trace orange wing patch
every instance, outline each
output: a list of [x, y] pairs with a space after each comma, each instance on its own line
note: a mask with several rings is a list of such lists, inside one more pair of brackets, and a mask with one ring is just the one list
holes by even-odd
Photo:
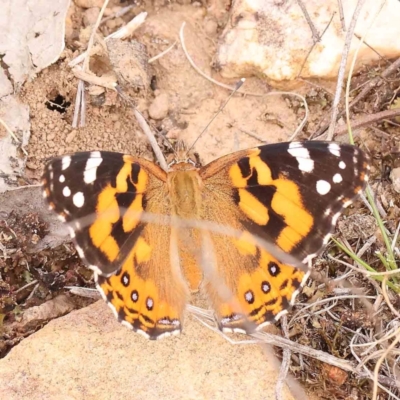
[[[264, 225], [268, 231], [268, 224], [270, 220], [270, 216], [272, 212], [279, 216], [284, 222], [286, 226], [282, 227], [281, 231], [275, 242], [283, 251], [290, 252], [301, 240], [305, 238], [312, 228], [314, 220], [312, 215], [304, 206], [300, 192], [296, 183], [286, 178], [283, 174], [279, 174], [276, 179], [273, 178], [272, 172], [267, 163], [260, 158], [260, 149], [250, 150], [248, 156], [249, 168], [245, 172], [239, 163], [233, 164], [229, 169], [229, 175], [233, 186], [238, 188], [238, 205], [247, 217], [259, 225]], [[260, 195], [254, 189], [259, 187], [266, 186], [270, 188], [269, 193], [266, 191]], [[274, 221], [271, 221], [271, 225], [274, 225]]]
[[[136, 228], [140, 220], [141, 213], [143, 212], [143, 193], [145, 192], [149, 179], [147, 172], [137, 164], [134, 163], [134, 159], [129, 156], [124, 156], [124, 163], [115, 180], [116, 182], [115, 187], [111, 182], [99, 193], [96, 206], [96, 218], [88, 230], [93, 243], [111, 262], [115, 261], [120, 253], [120, 247], [115, 236], [130, 233]], [[126, 194], [131, 197], [123, 205], [118, 199], [119, 194]], [[116, 230], [116, 224], [120, 219], [122, 229]]]

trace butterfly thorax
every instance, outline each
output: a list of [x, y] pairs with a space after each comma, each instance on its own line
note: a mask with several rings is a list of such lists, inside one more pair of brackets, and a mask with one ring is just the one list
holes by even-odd
[[[202, 272], [198, 265], [195, 254], [195, 250], [199, 248], [199, 233], [195, 228], [188, 226], [184, 226], [185, 221], [192, 222], [201, 219], [202, 199], [201, 195], [203, 182], [196, 168], [190, 163], [181, 162], [175, 164], [167, 176], [167, 184], [171, 209], [172, 234], [176, 235], [176, 239], [178, 244], [180, 260], [180, 268], [188, 284], [191, 291], [197, 291], [202, 279]], [[176, 216], [178, 221], [174, 220]]]
[[174, 166], [174, 170], [168, 173], [168, 180], [167, 182], [170, 196], [171, 206], [173, 214], [181, 218], [198, 218], [201, 207], [201, 190], [202, 182], [199, 174], [193, 165], [186, 163], [179, 163]]

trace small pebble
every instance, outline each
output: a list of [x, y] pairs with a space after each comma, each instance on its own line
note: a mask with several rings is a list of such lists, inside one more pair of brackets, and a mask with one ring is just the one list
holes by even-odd
[[74, 0], [75, 5], [79, 7], [85, 8], [87, 9], [95, 7], [101, 8], [104, 2], [104, 0]]
[[168, 114], [169, 108], [169, 99], [167, 94], [165, 93], [161, 93], [160, 95], [156, 97], [148, 109], [149, 114], [152, 119], [157, 120], [161, 120], [165, 118]]
[[206, 21], [204, 26], [205, 32], [209, 35], [213, 36], [217, 33], [218, 25], [216, 21], [212, 19], [210, 19]]
[[400, 167], [399, 167], [392, 169], [392, 170], [390, 174], [390, 178], [392, 182], [393, 188], [397, 193], [400, 193]]
[[65, 141], [66, 143], [70, 143], [75, 139], [77, 132], [77, 130], [74, 130], [70, 132], [67, 136]]
[[96, 22], [100, 12], [100, 9], [97, 7], [93, 7], [84, 11], [83, 16], [83, 22], [85, 27], [89, 26], [93, 26]]

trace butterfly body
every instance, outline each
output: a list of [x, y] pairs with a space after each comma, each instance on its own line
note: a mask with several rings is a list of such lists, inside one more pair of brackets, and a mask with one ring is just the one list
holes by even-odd
[[278, 319], [289, 308], [308, 276], [308, 264], [325, 246], [341, 212], [365, 186], [369, 168], [367, 156], [353, 146], [324, 142], [306, 142], [269, 145], [229, 154], [199, 169], [183, 155], [179, 155], [168, 172], [141, 158], [109, 152], [93, 152], [79, 153], [55, 159], [47, 165], [43, 177], [44, 195], [52, 208], [68, 223], [79, 254], [94, 271], [97, 287], [120, 321], [125, 325], [151, 339], [178, 333], [182, 330], [182, 316], [191, 291], [204, 290], [207, 294], [220, 328], [225, 331], [250, 332]]

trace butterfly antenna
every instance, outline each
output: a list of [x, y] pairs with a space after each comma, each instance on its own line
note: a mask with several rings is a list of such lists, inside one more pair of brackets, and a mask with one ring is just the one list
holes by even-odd
[[187, 153], [192, 149], [199, 139], [208, 128], [211, 124], [216, 118], [223, 110], [234, 94], [238, 91], [245, 81], [245, 78], [241, 78], [236, 84], [232, 92], [228, 97], [225, 102], [219, 109], [213, 117], [208, 123], [206, 126], [198, 136], [191, 146], [188, 148]]

